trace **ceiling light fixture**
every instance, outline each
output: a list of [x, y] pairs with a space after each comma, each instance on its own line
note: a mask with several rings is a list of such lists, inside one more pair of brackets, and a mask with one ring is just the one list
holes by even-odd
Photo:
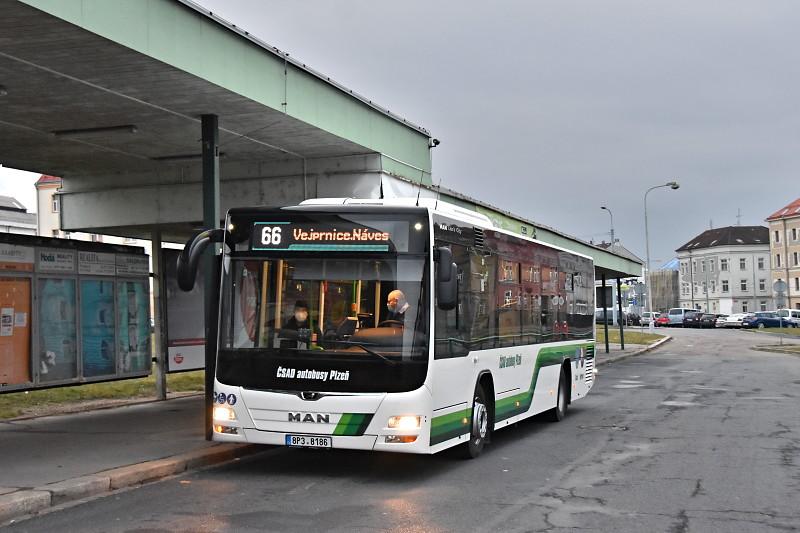
[[120, 126], [101, 127], [77, 129], [56, 130], [51, 132], [55, 137], [86, 137], [95, 136], [99, 134], [112, 133], [137, 133], [138, 129], [135, 125], [118, 125]]

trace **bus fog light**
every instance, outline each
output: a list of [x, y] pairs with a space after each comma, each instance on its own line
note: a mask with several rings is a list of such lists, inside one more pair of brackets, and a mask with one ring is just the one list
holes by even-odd
[[385, 443], [412, 443], [417, 440], [417, 436], [401, 436], [391, 435], [385, 437]]
[[213, 428], [215, 433], [234, 435], [238, 435], [238, 428], [229, 426], [219, 425], [214, 425]]
[[420, 416], [414, 416], [405, 415], [401, 416], [393, 416], [388, 419], [388, 428], [403, 430], [415, 430], [420, 428]]
[[213, 412], [213, 418], [216, 420], [236, 420], [236, 416], [234, 410], [229, 407], [223, 406], [215, 406]]

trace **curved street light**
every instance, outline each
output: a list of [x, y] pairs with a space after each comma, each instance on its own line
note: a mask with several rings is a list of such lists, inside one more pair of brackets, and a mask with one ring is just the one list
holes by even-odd
[[651, 314], [649, 324], [649, 332], [654, 333], [654, 321], [652, 317], [653, 310], [652, 305], [652, 292], [650, 272], [649, 233], [647, 211], [647, 195], [652, 191], [659, 188], [664, 188], [668, 187], [673, 190], [677, 190], [680, 186], [677, 181], [672, 181], [665, 184], [652, 187], [645, 192], [644, 199], [644, 214], [645, 222], [646, 244], [646, 268], [645, 281], [647, 289], [648, 310]]
[[611, 246], [611, 251], [613, 251], [614, 242], [615, 242], [614, 236], [613, 215], [612, 211], [609, 208], [605, 206], [601, 206], [601, 210], [604, 210], [608, 212], [611, 218], [610, 228]]

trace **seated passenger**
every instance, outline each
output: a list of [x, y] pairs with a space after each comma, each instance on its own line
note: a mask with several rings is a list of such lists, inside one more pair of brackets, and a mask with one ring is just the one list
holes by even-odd
[[387, 298], [387, 305], [388, 313], [385, 321], [397, 321], [404, 325], [405, 323], [405, 316], [411, 305], [408, 303], [404, 294], [401, 290], [397, 289], [390, 292]]
[[[321, 335], [318, 328], [312, 328], [309, 318], [309, 310], [308, 305], [305, 301], [299, 300], [295, 303], [293, 315], [283, 326], [280, 336], [284, 338], [296, 338], [301, 341], [306, 342], [315, 342], [317, 337]], [[293, 336], [291, 332], [296, 332]]]

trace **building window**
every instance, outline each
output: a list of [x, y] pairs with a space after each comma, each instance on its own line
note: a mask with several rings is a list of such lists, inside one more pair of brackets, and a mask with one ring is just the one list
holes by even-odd
[[720, 270], [723, 271], [728, 271], [728, 259], [721, 259], [720, 262]]
[[701, 262], [701, 272], [705, 272], [706, 268], [706, 262], [707, 261], [703, 260]]
[[711, 280], [710, 282], [711, 292], [714, 293], [716, 292], [716, 284], [715, 280]]
[[774, 242], [776, 243], [780, 243], [780, 232], [777, 230], [775, 230], [774, 233]]
[[793, 241], [797, 241], [797, 228], [792, 228], [792, 239]]
[[746, 313], [747, 311], [748, 313], [748, 306], [747, 302], [743, 302], [742, 305], [742, 311]]
[[102, 236], [98, 234], [92, 234], [91, 237], [92, 242], [102, 242]]
[[776, 254], [775, 257], [775, 265], [776, 267], [780, 267], [781, 265], [781, 258], [780, 254]]
[[693, 261], [692, 262], [692, 273], [696, 273], [697, 271], [697, 261], [695, 260]]
[[746, 270], [746, 259], [744, 258], [740, 258], [739, 265], [740, 263], [740, 270]]
[[715, 268], [715, 259], [711, 259], [709, 262], [709, 268], [710, 272], [714, 272]]
[[758, 260], [758, 269], [760, 270], [764, 270], [765, 266], [765, 261], [763, 257], [759, 257]]
[[795, 290], [796, 290], [800, 291], [800, 277], [796, 277], [795, 280]]
[[766, 280], [764, 279], [759, 279], [759, 291], [765, 291], [766, 289]]
[[725, 293], [729, 292], [729, 284], [728, 280], [722, 280], [721, 283], [721, 292]]
[[798, 266], [799, 263], [798, 258], [798, 252], [793, 252], [793, 264], [794, 266]]
[[740, 279], [740, 290], [743, 291], [747, 291], [747, 281], [746, 279], [742, 279], [741, 281]]
[[52, 197], [52, 203], [51, 208], [53, 213], [58, 213], [60, 205], [58, 196], [54, 194]]
[[761, 301], [760, 304], [760, 310], [762, 311], [766, 311], [767, 309], [767, 302], [765, 301]]

